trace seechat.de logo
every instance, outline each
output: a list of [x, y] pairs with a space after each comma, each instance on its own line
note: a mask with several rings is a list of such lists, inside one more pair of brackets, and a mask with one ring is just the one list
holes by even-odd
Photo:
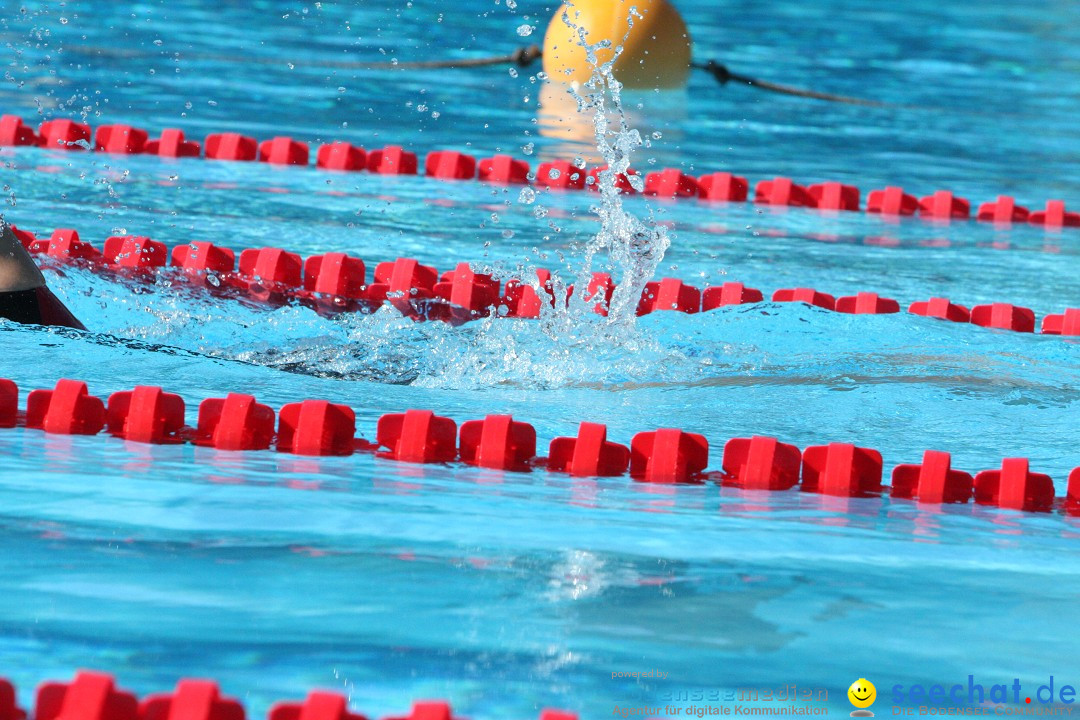
[[859, 678], [848, 688], [848, 696], [849, 700], [856, 709], [849, 714], [853, 717], [874, 717], [874, 713], [868, 709], [876, 700], [876, 689], [874, 685], [864, 678]]

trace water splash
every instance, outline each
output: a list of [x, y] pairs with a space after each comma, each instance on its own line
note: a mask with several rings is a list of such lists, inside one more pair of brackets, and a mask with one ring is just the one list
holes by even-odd
[[[646, 284], [654, 275], [671, 242], [664, 227], [639, 219], [624, 207], [619, 183], [623, 179], [639, 192], [644, 189], [641, 176], [631, 173], [632, 154], [645, 144], [639, 131], [631, 127], [622, 104], [620, 84], [612, 70], [624, 47], [617, 45], [607, 62], [599, 62], [598, 51], [612, 49], [610, 39], [591, 44], [586, 39], [586, 29], [574, 22], [566, 5], [559, 19], [573, 29], [594, 71], [587, 82], [567, 87], [583, 117], [591, 115], [596, 147], [606, 165], [596, 179], [599, 201], [589, 209], [601, 220], [597, 233], [583, 242], [575, 244], [562, 272], [552, 273], [553, 297], [569, 299], [541, 308], [541, 319], [523, 332], [491, 319], [476, 324], [467, 332], [458, 329], [453, 336], [439, 332], [435, 343], [443, 352], [433, 354], [443, 370], [417, 378], [417, 383], [432, 386], [466, 382], [462, 379], [483, 377], [491, 384], [519, 384], [551, 387], [610, 381], [644, 380], [667, 375], [671, 367], [687, 368], [686, 357], [679, 349], [658, 342], [652, 333], [638, 330], [637, 305]], [[595, 312], [596, 299], [585, 293], [594, 272], [610, 272], [617, 283], [605, 318]], [[499, 279], [532, 278], [532, 286], [542, 297], [544, 292], [531, 269], [522, 265], [513, 270], [494, 269]], [[519, 201], [530, 205], [537, 199], [534, 189], [523, 190]], [[624, 41], [640, 14], [631, 9]], [[579, 159], [574, 165], [583, 172], [586, 164]]]
[[[664, 227], [644, 222], [627, 211], [623, 205], [618, 182], [623, 176], [638, 193], [644, 189], [641, 177], [630, 172], [631, 159], [635, 150], [644, 144], [639, 131], [630, 127], [621, 100], [622, 84], [614, 77], [613, 68], [623, 51], [622, 44], [617, 45], [607, 62], [599, 63], [597, 50], [612, 48], [609, 38], [590, 45], [587, 39], [587, 29], [575, 23], [568, 12], [573, 3], [567, 3], [559, 19], [573, 29], [594, 71], [585, 84], [571, 86], [569, 90], [577, 100], [579, 113], [592, 113], [596, 145], [606, 164], [596, 180], [602, 203], [592, 208], [601, 220], [601, 228], [585, 248], [583, 264], [578, 274], [578, 287], [585, 287], [600, 254], [607, 252], [607, 268], [615, 270], [619, 276], [608, 315], [611, 324], [625, 326], [633, 323], [639, 298], [647, 282], [652, 278], [671, 242]], [[571, 300], [571, 312], [592, 311], [580, 293]], [[632, 28], [634, 19], [642, 17], [634, 7], [630, 9], [624, 41]]]
[[[652, 332], [638, 330], [637, 305], [646, 284], [654, 275], [671, 242], [665, 228], [632, 215], [622, 204], [621, 178], [639, 192], [644, 189], [641, 176], [630, 173], [632, 154], [645, 144], [639, 131], [631, 127], [622, 104], [620, 83], [612, 71], [624, 48], [619, 44], [606, 62], [599, 62], [598, 51], [612, 49], [610, 40], [589, 44], [585, 27], [575, 23], [566, 4], [559, 19], [573, 29], [594, 71], [587, 82], [567, 87], [583, 117], [591, 115], [596, 147], [606, 165], [596, 179], [599, 201], [589, 209], [601, 221], [597, 233], [583, 242], [573, 244], [563, 271], [552, 273], [553, 297], [569, 301], [541, 307], [540, 321], [521, 324], [492, 318], [449, 332], [425, 333], [436, 349], [428, 355], [428, 363], [412, 382], [431, 387], [460, 387], [503, 384], [554, 387], [612, 382], [644, 381], [662, 377], [671, 381], [671, 369], [696, 370], [696, 362], [688, 362], [682, 349], [658, 341]], [[617, 284], [605, 318], [595, 312], [596, 299], [585, 293], [594, 272], [610, 272]], [[539, 284], [534, 270], [523, 263], [516, 268], [483, 268], [501, 279], [528, 278], [541, 298], [546, 291]], [[523, 190], [518, 202], [534, 204], [537, 193], [531, 188]], [[640, 14], [631, 9], [624, 41]], [[574, 166], [583, 172], [587, 163], [579, 159]]]

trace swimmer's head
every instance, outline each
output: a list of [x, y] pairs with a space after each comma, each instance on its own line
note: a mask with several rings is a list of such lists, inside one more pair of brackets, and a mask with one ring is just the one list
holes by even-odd
[[[543, 56], [544, 70], [552, 80], [567, 83], [588, 81], [594, 70], [580, 41], [577, 27], [583, 31], [587, 43], [591, 45], [607, 40], [610, 46], [596, 51], [598, 65], [610, 61], [617, 47], [621, 45], [623, 49], [613, 66], [614, 77], [627, 88], [651, 89], [681, 87], [685, 85], [690, 69], [690, 35], [678, 11], [666, 0], [574, 0], [559, 8], [550, 22], [544, 39]], [[630, 17], [634, 8], [641, 17]], [[564, 13], [571, 24], [564, 21]]]

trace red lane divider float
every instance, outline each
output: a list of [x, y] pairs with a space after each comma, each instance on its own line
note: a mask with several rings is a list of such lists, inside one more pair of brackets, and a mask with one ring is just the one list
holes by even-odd
[[73, 380], [60, 380], [54, 390], [34, 390], [28, 395], [26, 413], [26, 427], [42, 430], [49, 433], [75, 435], [95, 435], [104, 428], [106, 420], [106, 408], [101, 399], [89, 395], [86, 383]]
[[186, 426], [183, 399], [150, 385], [113, 393], [106, 402], [89, 394], [86, 383], [62, 378], [53, 390], [30, 391], [25, 414], [18, 413], [18, 389], [12, 381], [0, 379], [0, 418], [6, 418], [5, 427], [23, 426], [53, 434], [96, 435], [107, 425], [109, 434], [129, 441], [154, 444], [188, 442], [227, 451], [266, 450], [310, 456], [345, 456], [368, 451], [385, 460], [412, 463], [447, 463], [459, 461], [467, 465], [512, 472], [530, 472], [534, 467], [578, 477], [623, 476], [647, 483], [698, 483], [707, 481], [750, 490], [783, 491], [798, 487], [805, 492], [844, 497], [872, 497], [888, 492], [895, 498], [930, 504], [974, 502], [1014, 510], [1046, 512], [1059, 508], [1067, 514], [1080, 516], [1080, 466], [1069, 475], [1067, 496], [1057, 499], [1051, 477], [1030, 471], [1026, 458], [1005, 458], [1001, 467], [972, 475], [952, 468], [949, 453], [928, 450], [920, 463], [894, 467], [891, 486], [884, 486], [882, 456], [877, 450], [839, 442], [802, 449], [769, 437], [733, 438], [724, 445], [720, 471], [709, 471], [710, 442], [705, 436], [670, 427], [636, 433], [628, 447], [609, 440], [604, 424], [581, 422], [576, 437], [556, 437], [549, 444], [547, 457], [539, 457], [535, 427], [504, 414], [461, 423], [421, 409], [383, 415], [377, 422], [375, 443], [357, 436], [356, 415], [348, 406], [315, 399], [287, 404], [277, 412], [248, 395], [233, 394], [200, 402], [196, 427]]
[[510, 415], [489, 415], [483, 420], [467, 421], [461, 425], [459, 451], [461, 461], [467, 464], [493, 469], [522, 471], [528, 469], [530, 463], [536, 456], [536, 433], [534, 428], [527, 423], [513, 421]]
[[226, 398], [212, 398], [204, 400], [199, 406], [198, 423], [193, 435], [189, 435], [194, 444], [225, 450], [264, 450], [270, 447], [273, 440], [276, 415], [273, 409], [268, 406], [257, 403], [253, 396], [231, 392]]
[[452, 419], [434, 415], [432, 411], [410, 410], [403, 414], [390, 414], [381, 416], [377, 424], [376, 445], [388, 449], [376, 453], [378, 457], [404, 462], [417, 463], [448, 463], [457, 458], [457, 424]]
[[0, 720], [25, 720], [27, 714], [16, 703], [15, 689], [11, 683], [4, 678], [0, 678]]
[[[54, 261], [79, 264], [96, 272], [111, 273], [139, 281], [154, 281], [153, 273], [170, 267], [180, 271], [176, 278], [220, 297], [243, 297], [274, 306], [298, 303], [328, 316], [347, 311], [371, 313], [386, 303], [414, 320], [439, 320], [456, 325], [492, 315], [513, 318], [538, 318], [544, 305], [557, 306], [549, 270], [538, 269], [535, 288], [527, 279], [513, 278], [502, 283], [487, 274], [473, 272], [468, 263], [459, 263], [455, 269], [443, 273], [410, 257], [377, 264], [370, 284], [364, 260], [340, 252], [306, 257], [277, 248], [244, 249], [237, 264], [235, 251], [199, 240], [168, 249], [164, 244], [142, 236], [109, 237], [102, 253], [71, 229], [57, 229], [47, 240], [12, 225], [14, 232], [30, 253]], [[637, 306], [637, 315], [669, 310], [695, 314], [725, 306], [762, 302], [765, 293], [736, 282], [699, 289], [671, 277], [647, 283]], [[1034, 333], [1038, 321], [1033, 310], [1006, 303], [994, 303], [967, 308], [941, 297], [909, 304], [908, 313], [1015, 332]], [[800, 302], [847, 314], [892, 314], [900, 312], [899, 301], [868, 292], [838, 298], [811, 288], [784, 288], [772, 292], [772, 302]], [[1044, 316], [1041, 327], [1042, 334], [1080, 336], [1080, 308], [1067, 308], [1061, 313]], [[608, 273], [594, 273], [584, 296], [599, 314], [606, 315], [615, 285]], [[575, 290], [570, 285], [564, 304]]]
[[735, 438], [728, 441], [724, 448], [722, 468], [728, 477], [726, 483], [741, 488], [761, 490], [788, 490], [799, 483], [802, 453], [796, 446], [779, 442], [775, 438], [755, 436], [751, 438]]
[[[750, 199], [747, 179], [728, 173], [713, 173], [694, 178], [673, 167], [647, 173], [643, 179], [644, 194], [665, 198], [695, 198], [701, 201], [745, 202], [833, 211], [857, 211], [890, 216], [917, 216], [938, 221], [966, 220], [972, 217], [972, 203], [948, 190], [939, 190], [921, 199], [896, 186], [866, 192], [866, 205], [860, 206], [861, 191], [854, 186], [832, 181], [803, 186], [784, 176], [758, 182]], [[104, 125], [92, 136], [91, 126], [64, 118], [43, 122], [36, 131], [19, 117], [11, 114], [0, 117], [0, 146], [37, 146], [53, 150], [94, 150], [116, 154], [145, 154], [171, 158], [198, 157], [203, 151], [208, 160], [259, 162], [278, 165], [310, 166], [311, 145], [283, 135], [262, 141], [237, 133], [212, 133], [202, 143], [186, 140], [182, 129], [165, 128], [158, 139], [150, 140], [147, 130], [126, 125]], [[431, 178], [516, 184], [530, 182], [528, 162], [501, 155], [481, 159], [455, 151], [432, 151], [421, 164], [417, 155], [396, 145], [370, 151], [343, 141], [320, 144], [315, 153], [315, 167], [322, 170], [400, 175], [423, 174]], [[994, 201], [980, 204], [974, 220], [999, 224], [1027, 223], [1053, 229], [1080, 227], [1080, 212], [1068, 211], [1063, 200], [1051, 198], [1041, 210], [1018, 205], [1013, 197], [1002, 195]], [[541, 162], [532, 181], [537, 185], [569, 191], [596, 185], [601, 168], [582, 169], [566, 161]], [[628, 194], [636, 192], [625, 175], [615, 179], [619, 190]]]
[[179, 435], [184, 426], [185, 404], [180, 396], [162, 391], [160, 387], [138, 386], [134, 390], [114, 393], [109, 399], [107, 409], [107, 427], [110, 434], [137, 442], [158, 444], [177, 443], [182, 441]]
[[341, 694], [329, 692], [312, 691], [304, 701], [282, 702], [272, 707], [268, 715], [268, 720], [369, 720], [366, 716], [356, 713], [349, 712], [347, 708], [347, 699]]
[[244, 720], [246, 714], [243, 705], [235, 699], [222, 696], [218, 684], [210, 680], [184, 679], [179, 681], [174, 692], [149, 695], [139, 703], [138, 712], [139, 720], [169, 720], [182, 717], [194, 720]]
[[143, 151], [148, 154], [169, 158], [199, 157], [202, 149], [200, 143], [186, 140], [184, 133], [177, 129], [165, 129], [159, 139], [147, 141]]
[[708, 464], [708, 440], [700, 434], [688, 433], [678, 429], [665, 428], [654, 431], [639, 433], [632, 438], [629, 471], [632, 478], [646, 482], [663, 483], [690, 482], [702, 476]]
[[630, 449], [623, 445], [607, 441], [607, 427], [601, 424], [586, 422], [580, 424], [577, 437], [558, 437], [553, 439], [549, 447], [548, 469], [578, 477], [601, 477], [620, 476], [627, 472], [630, 460]]
[[966, 502], [973, 494], [974, 479], [970, 474], [951, 468], [951, 459], [948, 453], [929, 450], [924, 453], [922, 464], [900, 465], [894, 468], [892, 475], [892, 493], [894, 497], [916, 500], [929, 503], [947, 503]]
[[18, 419], [18, 389], [14, 382], [6, 379], [0, 379], [0, 428], [8, 428], [15, 427]]
[[[115, 679], [111, 674], [86, 670], [77, 672], [70, 682], [47, 681], [38, 686], [32, 716], [35, 720], [247, 720], [247, 712], [239, 700], [225, 696], [215, 680], [181, 679], [173, 691], [149, 695], [140, 700], [133, 692], [117, 687]], [[267, 715], [267, 720], [368, 720], [368, 716], [348, 710], [348, 697], [338, 691], [314, 690], [304, 700], [284, 700], [272, 706]], [[443, 700], [415, 701], [408, 714], [388, 717], [382, 720], [456, 720], [451, 704]], [[17, 706], [14, 687], [5, 678], [0, 678], [0, 720], [25, 720], [29, 714]], [[549, 708], [541, 711], [539, 720], [577, 720], [577, 713]]]

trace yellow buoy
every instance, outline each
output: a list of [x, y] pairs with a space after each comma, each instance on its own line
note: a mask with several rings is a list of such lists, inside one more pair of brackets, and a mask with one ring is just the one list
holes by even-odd
[[[571, 23], [585, 30], [585, 41], [591, 45], [608, 39], [611, 47], [598, 50], [596, 55], [599, 65], [609, 61], [620, 44], [624, 49], [612, 67], [615, 78], [627, 88], [666, 88], [683, 86], [689, 74], [691, 57], [689, 33], [678, 11], [666, 0], [574, 0], [559, 8], [549, 23], [544, 40], [543, 55], [544, 71], [554, 80], [565, 82], [584, 82], [590, 78], [594, 69], [588, 60], [586, 51], [580, 43], [578, 30], [564, 22], [563, 15], [565, 11]], [[642, 17], [634, 17], [631, 28], [631, 11], [634, 7]]]

